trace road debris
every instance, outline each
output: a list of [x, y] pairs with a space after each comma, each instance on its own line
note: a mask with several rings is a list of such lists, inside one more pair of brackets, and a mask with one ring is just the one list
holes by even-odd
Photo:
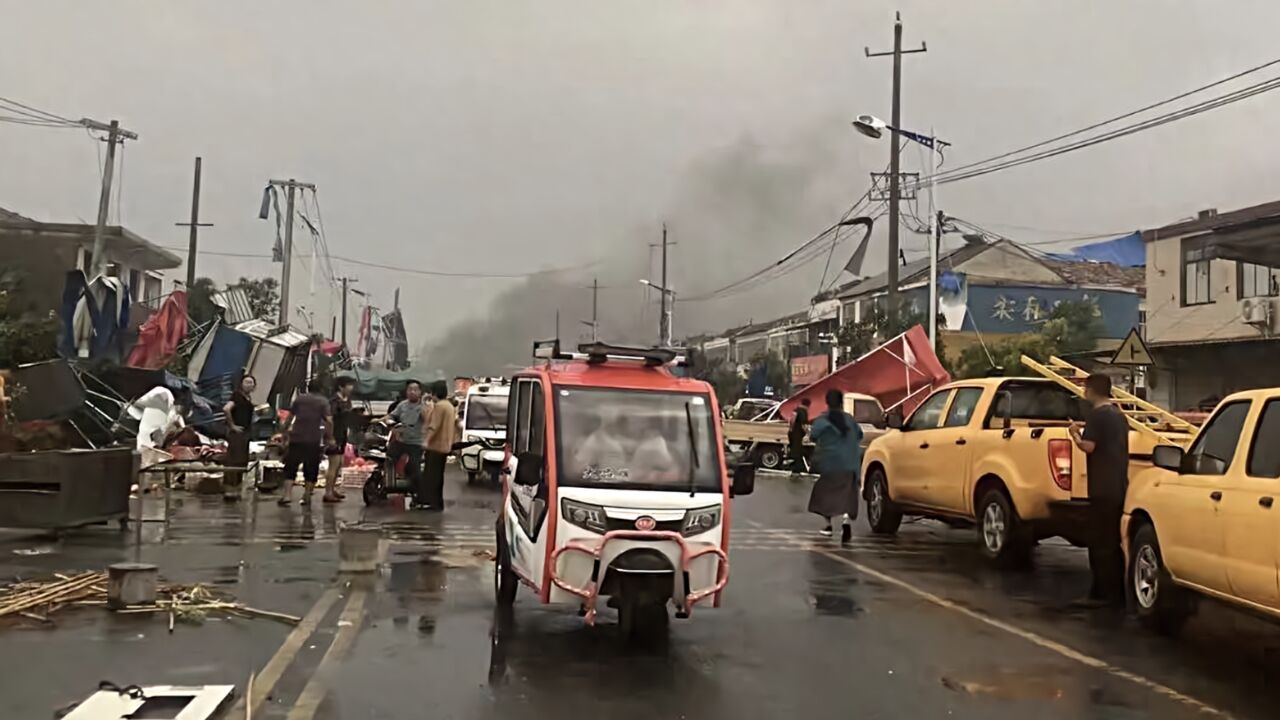
[[[107, 607], [107, 577], [105, 573], [88, 572], [70, 576], [59, 574], [50, 579], [21, 581], [0, 589], [0, 618], [14, 615], [43, 623], [51, 623], [50, 615], [68, 605]], [[261, 617], [296, 625], [302, 619], [296, 616], [254, 608], [235, 601], [222, 593], [202, 584], [186, 585], [160, 585], [155, 604], [131, 606], [112, 611], [118, 614], [165, 613], [171, 633], [176, 621], [200, 624], [212, 613], [243, 618]]]

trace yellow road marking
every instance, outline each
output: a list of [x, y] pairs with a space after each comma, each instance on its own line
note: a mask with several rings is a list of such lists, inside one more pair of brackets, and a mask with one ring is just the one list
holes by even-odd
[[231, 712], [231, 717], [246, 715], [245, 706], [249, 705], [248, 717], [256, 712], [295, 657], [303, 645], [339, 598], [341, 591], [337, 588], [330, 588], [324, 592], [300, 622], [286, 638], [277, 651], [259, 673], [255, 676], [252, 688], [247, 690], [245, 696], [238, 700]]
[[294, 706], [287, 716], [287, 720], [309, 720], [314, 717], [328, 690], [328, 683], [338, 664], [349, 648], [360, 629], [367, 592], [361, 589], [355, 589], [351, 594], [339, 618], [339, 628], [331, 644], [300, 694]]
[[[1208, 715], [1225, 718], [1232, 717], [1229, 713], [1209, 705], [1195, 698], [1149, 679], [1005, 621], [999, 620], [953, 602], [898, 578], [822, 548], [804, 545], [795, 539], [796, 545], [846, 565], [865, 575], [908, 592], [939, 607], [953, 611], [989, 626], [1020, 638], [1040, 647], [1091, 668], [1103, 671], [1115, 677], [1125, 680]], [[748, 524], [762, 527], [757, 523], [747, 519]]]

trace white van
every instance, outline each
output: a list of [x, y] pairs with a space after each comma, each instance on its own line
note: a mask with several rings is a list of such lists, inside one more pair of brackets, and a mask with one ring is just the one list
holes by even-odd
[[463, 443], [476, 443], [463, 448], [459, 453], [459, 462], [467, 474], [469, 485], [477, 482], [483, 473], [495, 487], [501, 484], [499, 473], [504, 461], [510, 384], [506, 380], [497, 379], [473, 384], [467, 390], [462, 406], [461, 423], [461, 435]]

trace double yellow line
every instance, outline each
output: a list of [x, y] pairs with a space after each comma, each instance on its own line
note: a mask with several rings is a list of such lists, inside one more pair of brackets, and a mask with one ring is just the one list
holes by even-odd
[[[260, 672], [253, 677], [250, 687], [232, 708], [229, 718], [252, 718], [273, 690], [306, 642], [311, 637], [340, 598], [342, 589], [334, 586], [325, 591], [299, 623], [291, 632]], [[351, 587], [338, 621], [338, 630], [320, 662], [314, 670], [288, 715], [286, 720], [309, 720], [314, 717], [328, 690], [327, 682], [359, 632], [368, 593], [365, 589]]]

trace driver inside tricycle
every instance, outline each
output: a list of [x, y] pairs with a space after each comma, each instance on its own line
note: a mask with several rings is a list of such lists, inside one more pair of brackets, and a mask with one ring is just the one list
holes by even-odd
[[581, 354], [561, 355], [557, 347], [548, 363], [521, 373], [513, 380], [509, 408], [503, 508], [497, 527], [496, 595], [501, 605], [512, 603], [519, 583], [532, 587], [542, 602], [576, 606], [589, 624], [594, 623], [601, 595], [617, 611], [623, 632], [628, 636], [665, 626], [673, 610], [677, 618], [688, 618], [696, 604], [709, 597], [716, 606], [729, 576], [730, 497], [751, 493], [755, 469], [747, 464], [727, 472], [716, 399], [708, 383], [675, 376], [665, 365], [674, 359], [672, 352], [598, 346], [583, 346]]

